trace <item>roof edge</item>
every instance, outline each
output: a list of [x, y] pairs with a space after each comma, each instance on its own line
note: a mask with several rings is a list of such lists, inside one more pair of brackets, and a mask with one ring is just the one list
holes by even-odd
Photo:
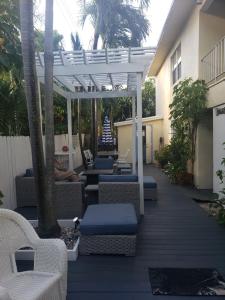
[[160, 70], [164, 62], [172, 48], [176, 40], [181, 33], [184, 27], [196, 4], [196, 0], [174, 0], [172, 4], [162, 30], [153, 61], [150, 67], [149, 76], [156, 76]]
[[[147, 122], [159, 120], [163, 120], [163, 117], [161, 116], [150, 116], [152, 117], [148, 117], [142, 118], [142, 122], [144, 122], [142, 123]], [[119, 127], [121, 126], [132, 125], [132, 119], [128, 120], [127, 120], [119, 122], [114, 123], [114, 126]]]

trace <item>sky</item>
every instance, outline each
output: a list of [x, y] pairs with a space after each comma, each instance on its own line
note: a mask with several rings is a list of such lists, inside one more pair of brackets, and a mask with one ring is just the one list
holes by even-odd
[[[54, 0], [54, 27], [58, 32], [64, 36], [63, 43], [65, 50], [71, 50], [72, 48], [70, 37], [71, 32], [78, 32], [81, 40], [81, 43], [84, 49], [91, 49], [94, 29], [88, 20], [83, 28], [79, 23], [79, 19], [81, 18], [79, 0]], [[149, 20], [151, 28], [150, 34], [146, 41], [144, 41], [143, 46], [156, 46], [171, 5], [174, 0], [151, 0], [151, 4], [149, 10], [145, 12], [146, 16]], [[43, 30], [43, 25], [45, 4], [45, 0], [37, 0], [37, 13], [41, 16], [42, 22], [39, 21], [36, 25], [37, 28]]]

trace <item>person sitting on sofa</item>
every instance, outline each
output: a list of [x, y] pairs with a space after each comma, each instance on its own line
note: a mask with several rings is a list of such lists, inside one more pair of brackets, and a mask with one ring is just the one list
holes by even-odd
[[54, 165], [54, 172], [55, 180], [58, 181], [62, 181], [66, 180], [76, 182], [80, 180], [79, 176], [76, 172], [64, 169], [62, 166], [62, 164], [56, 159], [55, 158]]

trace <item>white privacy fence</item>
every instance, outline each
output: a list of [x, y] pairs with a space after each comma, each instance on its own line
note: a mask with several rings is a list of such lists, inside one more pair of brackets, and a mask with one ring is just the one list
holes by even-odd
[[[15, 180], [15, 176], [24, 174], [26, 169], [32, 168], [32, 162], [30, 142], [30, 138], [21, 136], [6, 137], [0, 136], [0, 190], [4, 193], [3, 203], [3, 207], [12, 209], [16, 208], [16, 201]], [[82, 158], [80, 152], [79, 141], [77, 136], [73, 136], [74, 154], [74, 169], [82, 165]], [[55, 146], [56, 152], [62, 152], [62, 146], [67, 145], [68, 147], [68, 135], [56, 135], [55, 138]]]

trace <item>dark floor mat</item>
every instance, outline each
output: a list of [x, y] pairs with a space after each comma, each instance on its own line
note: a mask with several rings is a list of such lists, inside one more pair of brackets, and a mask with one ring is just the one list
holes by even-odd
[[170, 268], [149, 268], [149, 277], [152, 289], [153, 295], [162, 295], [185, 296], [225, 296], [225, 281], [222, 275], [215, 269], [192, 269]]

